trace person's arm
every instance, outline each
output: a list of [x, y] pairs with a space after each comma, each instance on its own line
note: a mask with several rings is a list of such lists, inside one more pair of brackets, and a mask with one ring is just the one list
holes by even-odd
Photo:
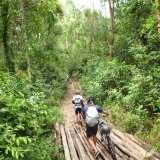
[[75, 104], [73, 99], [72, 102], [74, 104]]
[[81, 101], [82, 109], [84, 106], [83, 100], [82, 99]]
[[82, 111], [82, 116], [84, 120], [86, 117], [83, 113]]
[[85, 113], [85, 108], [83, 106], [82, 111], [82, 116], [84, 120], [86, 118]]
[[103, 113], [108, 116], [109, 115], [107, 111], [103, 110], [100, 106], [97, 106], [97, 109], [99, 113]]
[[75, 104], [74, 99], [75, 101], [75, 96], [74, 98], [73, 96], [72, 103]]
[[108, 116], [109, 114], [107, 111], [103, 110], [103, 112], [101, 112]]

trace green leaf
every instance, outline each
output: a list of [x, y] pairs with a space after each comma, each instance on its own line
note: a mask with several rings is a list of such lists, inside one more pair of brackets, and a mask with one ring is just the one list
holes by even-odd
[[153, 148], [147, 153], [147, 157], [148, 155], [149, 157], [153, 155], [153, 153], [159, 148], [157, 147]]
[[16, 152], [15, 156], [17, 160], [19, 157], [19, 152]]
[[8, 112], [8, 108], [6, 107], [7, 108], [2, 108], [0, 111], [3, 112]]
[[12, 147], [11, 152], [12, 156], [14, 157], [15, 156], [15, 152], [13, 148]]
[[6, 150], [5, 149], [5, 154], [8, 154], [8, 152], [10, 149], [8, 146]]
[[16, 143], [19, 147], [19, 138], [16, 139]]
[[25, 138], [23, 138], [24, 143], [27, 144], [27, 139]]

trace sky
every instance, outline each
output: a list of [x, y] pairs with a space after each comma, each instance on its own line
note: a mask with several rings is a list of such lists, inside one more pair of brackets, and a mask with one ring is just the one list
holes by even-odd
[[[83, 5], [89, 8], [93, 8], [92, 1], [90, 0], [72, 0], [77, 7], [78, 5], [81, 6]], [[95, 8], [97, 8], [99, 4], [99, 0], [93, 0], [94, 2]]]
[[[76, 7], [81, 8], [83, 6], [87, 8], [93, 9], [92, 0], [72, 0]], [[105, 10], [103, 6], [102, 8], [102, 6], [99, 1], [100, 0], [93, 0], [95, 9], [98, 10], [100, 10], [102, 13], [102, 15], [105, 15]], [[106, 11], [107, 17], [110, 17], [108, 3], [106, 5]]]

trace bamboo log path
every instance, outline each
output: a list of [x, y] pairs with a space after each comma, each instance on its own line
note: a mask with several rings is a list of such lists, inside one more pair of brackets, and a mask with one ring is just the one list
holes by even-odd
[[[58, 137], [62, 144], [63, 145], [65, 158], [67, 160], [94, 160], [94, 154], [92, 153], [90, 145], [88, 143], [86, 136], [85, 130], [85, 126], [84, 122], [80, 123], [81, 122], [75, 122], [73, 125], [69, 126], [65, 124], [57, 124], [55, 125], [56, 137]], [[149, 151], [153, 148], [144, 142], [136, 138], [132, 135], [125, 133], [122, 132], [111, 124], [106, 122], [111, 128], [111, 132], [110, 136], [115, 145], [115, 149], [117, 160], [160, 160], [160, 154], [156, 152], [155, 152], [151, 155], [150, 156]], [[101, 136], [99, 132], [98, 131], [97, 138], [97, 147], [100, 152], [100, 153], [97, 159], [100, 160], [112, 160], [112, 159], [107, 146], [104, 142], [101, 141]]]
[[[74, 105], [71, 102], [73, 94], [74, 94], [74, 84], [72, 83], [69, 87], [65, 97], [65, 99], [62, 106], [66, 107], [67, 106], [69, 108], [62, 108], [65, 110], [66, 118], [66, 122], [63, 123], [65, 124], [54, 124], [53, 129], [53, 131], [54, 143], [59, 142], [60, 142], [63, 147], [64, 152], [65, 160], [93, 160], [95, 159], [90, 146], [87, 140], [85, 130], [85, 123], [83, 122], [79, 122], [76, 120], [72, 121], [75, 116], [74, 113], [74, 109], [73, 112], [69, 109]], [[152, 152], [153, 148], [153, 147], [147, 144], [141, 140], [137, 138], [132, 135], [125, 133], [120, 130], [115, 126], [107, 119], [108, 120], [104, 122], [111, 128], [111, 132], [110, 137], [113, 142], [115, 146], [115, 148], [116, 156], [117, 160], [160, 160], [160, 154], [156, 151]], [[101, 136], [98, 130], [97, 139], [97, 149], [98, 149], [100, 153], [98, 157], [96, 158], [99, 160], [112, 160], [112, 159], [107, 146], [104, 142], [101, 141]], [[52, 159], [55, 160], [55, 158]], [[60, 160], [60, 158], [57, 159]]]

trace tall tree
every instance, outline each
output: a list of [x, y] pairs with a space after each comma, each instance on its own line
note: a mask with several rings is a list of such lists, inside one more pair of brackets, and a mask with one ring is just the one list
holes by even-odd
[[4, 48], [4, 54], [6, 65], [9, 71], [13, 73], [15, 72], [15, 68], [13, 60], [14, 57], [13, 52], [10, 47], [9, 44], [9, 36], [10, 30], [9, 32], [11, 23], [10, 20], [11, 22], [11, 16], [12, 16], [10, 12], [10, 5], [12, 5], [12, 1], [11, 3], [7, 0], [8, 1], [3, 1], [1, 0], [0, 5], [1, 6], [0, 13], [2, 24], [2, 40]]
[[114, 31], [115, 33], [114, 28], [114, 0], [108, 0], [110, 13], [111, 23], [111, 32], [110, 47], [110, 59], [111, 61], [113, 57], [113, 53], [114, 39]]
[[[109, 45], [109, 50], [110, 60], [114, 59], [113, 58], [113, 54], [114, 40], [115, 27], [114, 16], [114, 0], [102, 0], [99, 2], [104, 5], [104, 9], [106, 20], [106, 27], [107, 31], [110, 31], [110, 37], [109, 42], [107, 42], [108, 47]], [[107, 20], [108, 22], [106, 11], [107, 4], [106, 6], [107, 3], [109, 7], [110, 20], [109, 23], [110, 25], [108, 25]], [[110, 26], [110, 29], [108, 29], [109, 27]]]
[[160, 35], [160, 0], [156, 0], [157, 6], [157, 11], [158, 25], [158, 32]]
[[[0, 31], [2, 38], [4, 53], [3, 51], [4, 58], [5, 56], [6, 67], [10, 72], [14, 72], [20, 69], [26, 70], [28, 67], [28, 76], [31, 81], [31, 66], [30, 57], [31, 53], [34, 54], [36, 50], [41, 49], [49, 49], [51, 43], [55, 44], [54, 40], [56, 36], [54, 29], [55, 29], [56, 19], [57, 14], [61, 14], [62, 12], [61, 8], [57, 0], [32, 1], [28, 0], [21, 1], [21, 0], [14, 1], [4, 0], [0, 0], [0, 24], [2, 29]], [[51, 40], [48, 39], [51, 38]]]

